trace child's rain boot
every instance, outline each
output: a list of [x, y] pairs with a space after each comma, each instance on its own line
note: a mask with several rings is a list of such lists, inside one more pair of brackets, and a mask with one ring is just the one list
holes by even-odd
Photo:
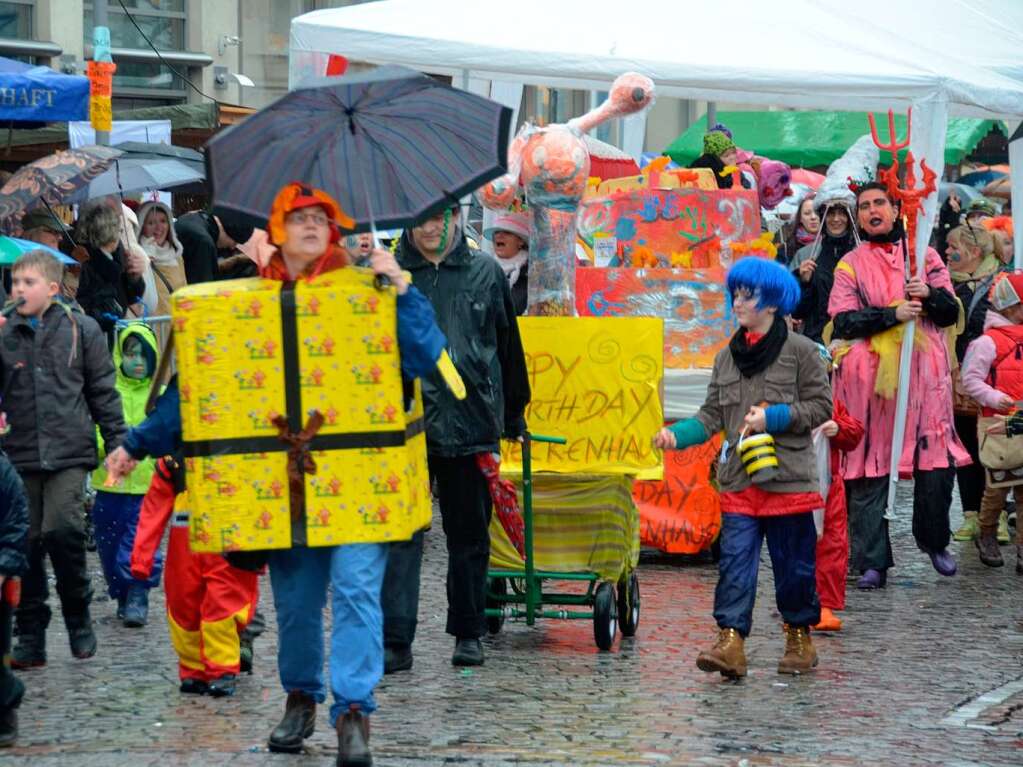
[[820, 621], [813, 628], [817, 631], [840, 631], [842, 627], [842, 621], [830, 608], [822, 607]]

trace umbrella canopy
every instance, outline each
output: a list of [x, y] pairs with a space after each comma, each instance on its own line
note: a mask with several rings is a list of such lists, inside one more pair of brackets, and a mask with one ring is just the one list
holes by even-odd
[[61, 74], [47, 67], [30, 65], [19, 61], [0, 57], [0, 91], [4, 96], [0, 101], [0, 122], [38, 123], [62, 121], [85, 120], [89, 118], [89, 82], [87, 77]]
[[0, 266], [10, 266], [24, 253], [35, 250], [42, 250], [57, 258], [65, 265], [73, 265], [77, 263], [74, 259], [51, 247], [32, 241], [6, 236], [0, 236]]
[[28, 210], [44, 203], [51, 205], [63, 204], [67, 198], [109, 167], [112, 162], [123, 154], [116, 148], [100, 146], [89, 146], [71, 150], [61, 150], [21, 168], [0, 189], [0, 227], [9, 228], [18, 224], [23, 214]]
[[990, 183], [1000, 178], [1004, 177], [1009, 174], [998, 171], [990, 170], [984, 170], [980, 171], [976, 171], [962, 175], [957, 179], [957, 183], [981, 189]]
[[979, 198], [982, 196], [979, 190], [974, 187], [959, 183], [945, 182], [939, 183], [939, 203], [943, 204], [951, 192], [955, 192], [962, 204], [963, 208], [975, 199]]
[[1010, 199], [1012, 195], [1011, 182], [1011, 176], [1005, 176], [992, 181], [983, 187], [982, 194], [987, 197], [1000, 197], [1006, 199]]
[[317, 187], [332, 195], [356, 222], [356, 231], [403, 227], [417, 219], [439, 211], [505, 171], [511, 111], [497, 103], [468, 92], [455, 89], [418, 72], [401, 67], [384, 67], [349, 77], [328, 78], [289, 93], [241, 123], [218, 134], [207, 145], [207, 174], [216, 208], [240, 212], [260, 223], [266, 220], [274, 197], [282, 186], [294, 180]]
[[203, 153], [187, 148], [164, 144], [150, 144], [139, 142], [125, 142], [115, 147], [124, 155], [115, 159], [109, 168], [64, 199], [68, 203], [80, 203], [90, 199], [112, 194], [126, 194], [150, 190], [200, 192], [204, 190], [205, 172]]
[[[804, 112], [782, 111], [718, 111], [716, 120], [729, 128], [737, 145], [772, 159], [784, 162], [795, 168], [827, 165], [837, 159], [861, 136], [870, 132], [866, 112], [812, 111]], [[945, 161], [947, 165], [959, 164], [991, 130], [1007, 133], [1003, 121], [968, 118], [949, 118], [946, 136]], [[703, 116], [665, 149], [665, 153], [681, 165], [687, 165], [703, 152], [703, 136], [706, 131], [706, 116]], [[906, 135], [905, 114], [895, 116], [899, 136]], [[881, 164], [891, 163], [890, 153], [881, 152]], [[877, 115], [878, 125], [887, 125], [885, 116]]]

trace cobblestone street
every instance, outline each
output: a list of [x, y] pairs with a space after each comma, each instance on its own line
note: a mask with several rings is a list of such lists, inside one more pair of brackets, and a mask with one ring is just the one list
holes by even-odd
[[[972, 544], [953, 544], [960, 557], [960, 575], [942, 579], [911, 543], [907, 510], [896, 524], [896, 568], [885, 591], [863, 594], [851, 590], [841, 635], [815, 635], [822, 662], [815, 673], [803, 678], [780, 677], [774, 669], [784, 647], [765, 550], [753, 635], [747, 645], [751, 673], [743, 682], [729, 683], [695, 669], [695, 654], [714, 639], [711, 605], [716, 575], [714, 566], [646, 554], [641, 565], [642, 613], [637, 637], [617, 642], [613, 652], [598, 653], [589, 621], [545, 621], [533, 628], [506, 622], [503, 633], [486, 641], [487, 663], [482, 669], [461, 671], [450, 666], [451, 639], [444, 634], [443, 543], [439, 522], [429, 536], [414, 670], [386, 678], [378, 691], [380, 710], [373, 718], [373, 743], [377, 765], [510, 764], [579, 765], [1018, 765], [1023, 763], [1023, 576], [1015, 575], [1013, 549], [1003, 548], [1008, 566], [992, 571], [979, 563]], [[284, 707], [274, 662], [276, 643], [268, 580], [260, 603], [268, 618], [268, 631], [256, 644], [257, 666], [231, 700], [180, 696], [160, 597], [155, 598], [149, 627], [132, 631], [115, 624], [110, 601], [94, 602], [100, 653], [88, 662], [71, 660], [62, 624], [56, 619], [48, 634], [49, 666], [21, 674], [29, 689], [22, 707], [19, 747], [0, 756], [0, 764], [45, 767], [60, 765], [333, 765], [336, 741], [322, 706], [316, 732], [302, 757], [268, 754], [264, 741]], [[95, 559], [97, 592], [102, 593]]]

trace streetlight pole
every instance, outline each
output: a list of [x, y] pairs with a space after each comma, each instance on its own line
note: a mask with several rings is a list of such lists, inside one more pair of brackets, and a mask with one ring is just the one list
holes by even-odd
[[[110, 92], [112, 80], [112, 72], [101, 75], [97, 71], [96, 75], [104, 81], [98, 85], [96, 78], [92, 78], [91, 102], [92, 122], [95, 129], [95, 140], [97, 145], [110, 146], [110, 119], [111, 99]], [[93, 62], [112, 63], [110, 48], [110, 34], [108, 22], [108, 0], [93, 0]], [[107, 117], [98, 117], [96, 111], [102, 111]]]

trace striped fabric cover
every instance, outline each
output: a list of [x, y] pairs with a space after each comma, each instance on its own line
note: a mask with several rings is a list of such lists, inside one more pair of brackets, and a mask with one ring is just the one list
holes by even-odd
[[[536, 569], [563, 572], [594, 572], [603, 580], [617, 581], [621, 575], [637, 567], [639, 552], [639, 516], [632, 497], [633, 477], [621, 476], [541, 473], [533, 477], [534, 553]], [[491, 522], [491, 563], [491, 568], [523, 570], [524, 565], [495, 516]], [[513, 481], [518, 491], [520, 508], [525, 509], [520, 476], [503, 472], [504, 477]]]

